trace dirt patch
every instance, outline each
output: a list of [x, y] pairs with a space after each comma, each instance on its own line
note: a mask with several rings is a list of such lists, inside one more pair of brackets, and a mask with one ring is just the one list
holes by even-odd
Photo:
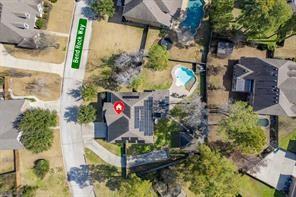
[[51, 31], [65, 33], [69, 33], [71, 25], [72, 20], [72, 16], [74, 7], [75, 1], [67, 0], [59, 0], [55, 3], [52, 3], [52, 8], [50, 14], [48, 23], [47, 28], [48, 31]]
[[0, 174], [10, 172], [14, 170], [14, 152], [11, 150], [1, 150], [0, 153]]
[[[21, 185], [29, 184], [28, 185], [38, 186], [37, 195], [35, 196], [70, 196], [66, 179], [65, 174], [63, 168], [63, 161], [60, 143], [60, 139], [59, 130], [54, 130], [54, 140], [51, 149], [45, 152], [37, 154], [34, 154], [27, 150], [19, 150], [20, 162], [20, 167]], [[34, 173], [32, 169], [34, 165], [34, 161], [39, 159], [47, 159], [50, 164], [50, 171], [43, 180], [38, 179]]]
[[274, 56], [278, 58], [296, 58], [296, 36], [293, 36], [285, 40], [285, 42], [284, 46], [280, 48], [276, 48], [275, 51], [275, 52]]
[[41, 50], [37, 50], [19, 48], [13, 45], [4, 44], [3, 46], [4, 46], [7, 52], [11, 55], [16, 58], [29, 60], [40, 61], [44, 62], [60, 64], [64, 62], [66, 53], [67, 43], [68, 38], [66, 37], [55, 36], [51, 36], [50, 40], [52, 40], [50, 42], [57, 44], [57, 47], [51, 47]]
[[0, 75], [7, 76], [9, 77], [10, 86], [15, 96], [35, 96], [39, 99], [44, 101], [48, 101], [57, 100], [60, 96], [61, 83], [61, 79], [58, 75], [41, 72], [29, 71], [17, 69], [7, 69], [0, 66]]

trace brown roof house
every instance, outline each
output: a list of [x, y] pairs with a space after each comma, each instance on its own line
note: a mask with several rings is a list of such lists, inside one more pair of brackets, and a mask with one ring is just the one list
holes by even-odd
[[38, 43], [40, 39], [40, 35], [39, 31], [35, 27], [35, 22], [37, 19], [37, 17], [41, 17], [43, 12], [43, 0], [0, 0], [0, 42], [5, 43], [14, 44], [20, 47], [29, 48], [38, 48]]
[[[169, 93], [168, 89], [163, 91], [137, 92], [106, 92], [103, 105], [103, 114], [106, 124], [107, 129], [106, 136], [106, 141], [113, 143], [127, 142], [132, 143], [153, 143], [153, 138], [154, 126], [157, 121], [162, 118], [166, 118], [169, 110]], [[119, 114], [114, 110], [114, 103], [119, 101], [125, 105], [123, 112]]]
[[239, 60], [239, 63], [234, 66], [233, 76], [232, 91], [237, 92], [246, 93], [248, 96], [248, 100], [258, 114], [276, 115], [283, 115], [291, 117], [296, 117], [296, 63], [291, 61], [274, 59], [262, 59], [254, 57], [244, 57]]
[[20, 142], [20, 138], [21, 134], [16, 127], [16, 122], [22, 112], [25, 101], [26, 100], [0, 100], [0, 150], [7, 150], [18, 149], [23, 148], [23, 146]]
[[123, 17], [128, 21], [141, 24], [154, 26], [157, 27], [161, 27], [163, 26], [170, 27], [172, 20], [173, 17], [177, 15], [180, 11], [182, 6], [182, 1], [184, 0], [125, 0], [125, 3], [123, 13]]

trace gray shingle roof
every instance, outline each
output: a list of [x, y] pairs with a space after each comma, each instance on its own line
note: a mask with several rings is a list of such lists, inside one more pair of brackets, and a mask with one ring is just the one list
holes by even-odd
[[180, 10], [182, 3], [183, 0], [126, 0], [124, 8], [123, 15], [127, 20], [154, 26], [165, 26], [169, 27], [171, 23], [172, 16], [174, 16]]
[[38, 30], [34, 29], [35, 25], [35, 18], [41, 14], [38, 9], [38, 5], [42, 2], [39, 0], [0, 0], [0, 5], [1, 9], [0, 14], [0, 42], [6, 43], [15, 44], [21, 47], [35, 48], [35, 42], [34, 44], [35, 39], [39, 34]]
[[[103, 107], [103, 111], [107, 126], [107, 140], [110, 142], [114, 142], [118, 140], [127, 139], [130, 141], [143, 140], [147, 143], [153, 143], [153, 139], [154, 121], [155, 120], [154, 113], [159, 113], [163, 115], [162, 117], [167, 115], [168, 111], [169, 93], [166, 89], [165, 91], [141, 92], [126, 92], [120, 93], [110, 92], [106, 93], [108, 98], [106, 102], [104, 102]], [[113, 108], [114, 103], [120, 100], [125, 103], [125, 108], [124, 112], [118, 115]]]
[[242, 80], [249, 80], [253, 81], [253, 91], [250, 96], [250, 101], [253, 106], [255, 111], [262, 114], [281, 115], [285, 115], [293, 117], [296, 116], [296, 63], [291, 61], [274, 59], [264, 59], [252, 57], [246, 58], [241, 58], [239, 64], [234, 66], [234, 86], [237, 81]]
[[18, 149], [23, 147], [21, 143], [18, 140], [19, 133], [15, 126], [15, 122], [21, 113], [21, 110], [23, 106], [25, 101], [23, 100], [3, 100], [5, 101], [0, 101], [0, 115], [1, 113], [0, 122], [0, 150], [14, 149]]

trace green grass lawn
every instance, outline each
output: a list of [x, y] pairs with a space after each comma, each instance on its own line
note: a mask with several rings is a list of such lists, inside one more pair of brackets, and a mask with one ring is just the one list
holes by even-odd
[[274, 189], [252, 178], [246, 175], [245, 175], [241, 177], [240, 184], [240, 194], [244, 197], [284, 197], [284, 195], [278, 192]]
[[292, 152], [296, 152], [296, 128], [294, 131], [285, 135], [280, 136], [279, 141], [279, 146], [284, 149]]

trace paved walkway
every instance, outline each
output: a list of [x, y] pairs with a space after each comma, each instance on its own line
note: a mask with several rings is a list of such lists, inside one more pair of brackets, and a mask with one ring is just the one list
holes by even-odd
[[103, 160], [107, 163], [114, 166], [119, 167], [125, 167], [125, 163], [123, 159], [119, 156], [116, 155], [112, 153], [94, 140], [95, 139], [90, 139], [92, 140], [85, 140], [85, 147], [89, 148], [91, 150]]
[[21, 59], [16, 58], [11, 55], [7, 52], [2, 44], [0, 44], [0, 66], [3, 67], [19, 69], [30, 70], [35, 71], [52, 73], [57, 74], [63, 77], [64, 63], [60, 64], [56, 64], [38, 61], [29, 60]]
[[60, 112], [61, 141], [63, 154], [64, 165], [67, 172], [70, 189], [73, 197], [91, 197], [95, 196], [89, 174], [89, 170], [84, 157], [84, 145], [81, 126], [76, 121], [77, 111], [82, 102], [80, 99], [80, 95], [78, 94], [83, 82], [86, 66], [88, 54], [88, 50], [91, 37], [92, 28], [92, 22], [88, 20], [84, 43], [84, 49], [82, 53], [81, 63], [79, 69], [72, 69], [71, 67], [72, 63], [73, 51], [75, 44], [79, 19], [83, 18], [82, 11], [87, 5], [85, 1], [81, 1], [76, 4], [74, 16], [71, 31], [70, 41], [67, 53], [64, 76], [61, 99]]

